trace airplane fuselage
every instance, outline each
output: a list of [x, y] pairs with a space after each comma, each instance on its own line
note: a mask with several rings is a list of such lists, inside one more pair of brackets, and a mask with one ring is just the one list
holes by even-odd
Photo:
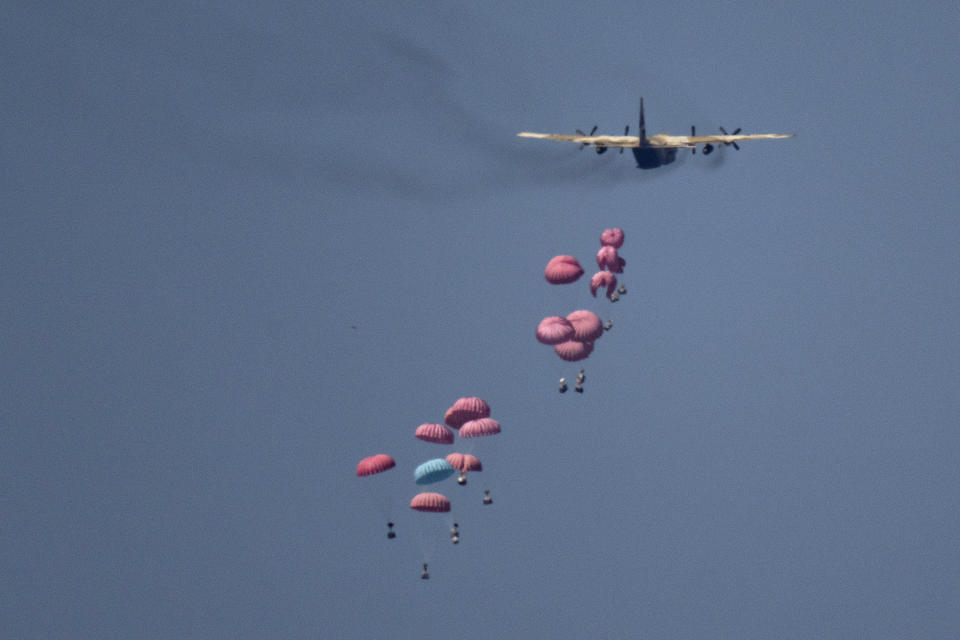
[[651, 169], [672, 163], [676, 160], [677, 148], [662, 148], [643, 146], [641, 147], [632, 147], [631, 150], [637, 163], [637, 168], [642, 169]]
[[[646, 134], [643, 101], [642, 96], [640, 102], [639, 121], [638, 140], [639, 146], [631, 148], [637, 163], [637, 168], [644, 169], [653, 169], [673, 162], [676, 158], [676, 148], [650, 146]], [[659, 135], [652, 138], [658, 138]]]

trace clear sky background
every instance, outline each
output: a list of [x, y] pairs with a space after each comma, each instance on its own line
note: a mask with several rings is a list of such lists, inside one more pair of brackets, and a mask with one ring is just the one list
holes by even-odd
[[[191, 3], [14, 3], [0, 11], [2, 174], [0, 230], [0, 488], [0, 636], [12, 638], [946, 638], [960, 630], [960, 257], [959, 11], [955, 2], [643, 3], [579, 3], [230, 3], [199, 9]], [[485, 397], [504, 433], [474, 447], [486, 468], [465, 487], [444, 484], [463, 532], [459, 547], [446, 539], [447, 518], [407, 510], [415, 464], [448, 450], [411, 437], [464, 394]], [[750, 142], [653, 171], [637, 171], [629, 154], [578, 152], [575, 145], [515, 138], [516, 131], [633, 130], [642, 94], [649, 132], [796, 132], [792, 140]], [[556, 379], [578, 371], [532, 338], [540, 318], [591, 308], [615, 322], [587, 362], [586, 393], [557, 394]], [[627, 295], [617, 304], [590, 298], [585, 282], [556, 288], [543, 281], [543, 265], [556, 253], [574, 254], [590, 270], [601, 230], [624, 228]], [[399, 467], [378, 478], [356, 479], [356, 461], [378, 451], [394, 454]], [[398, 539], [386, 540], [385, 518], [396, 518]], [[494, 505], [480, 505], [481, 488], [491, 488]], [[433, 579], [418, 578], [427, 556]]]

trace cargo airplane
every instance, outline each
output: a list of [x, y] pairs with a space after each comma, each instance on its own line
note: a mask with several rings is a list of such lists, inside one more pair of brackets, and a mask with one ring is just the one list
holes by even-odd
[[675, 162], [678, 149], [689, 149], [695, 154], [697, 145], [702, 144], [702, 154], [707, 155], [714, 151], [716, 144], [731, 145], [739, 151], [738, 141], [749, 140], [789, 138], [795, 134], [739, 134], [740, 128], [729, 134], [720, 126], [723, 135], [696, 136], [695, 126], [691, 126], [691, 136], [678, 136], [661, 133], [650, 136], [646, 136], [643, 101], [641, 97], [639, 119], [639, 136], [629, 136], [629, 124], [625, 129], [623, 136], [595, 135], [596, 125], [588, 135], [578, 129], [574, 135], [519, 132], [518, 137], [547, 139], [579, 143], [581, 151], [585, 146], [594, 145], [597, 154], [602, 154], [612, 147], [619, 148], [622, 154], [624, 148], [630, 148], [636, 160], [638, 169], [652, 169]]

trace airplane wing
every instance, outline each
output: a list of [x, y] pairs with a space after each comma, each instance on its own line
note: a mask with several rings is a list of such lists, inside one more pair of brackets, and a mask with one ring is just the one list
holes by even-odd
[[697, 144], [724, 143], [728, 144], [744, 140], [777, 139], [792, 137], [796, 134], [751, 134], [729, 135], [687, 136], [676, 136], [665, 134], [657, 134], [646, 139], [650, 147], [666, 147], [689, 148], [693, 147]]
[[[745, 140], [779, 139], [792, 137], [796, 134], [749, 134], [727, 135], [689, 136], [676, 136], [665, 134], [658, 134], [647, 137], [643, 146], [648, 147], [671, 148], [694, 148], [696, 144], [721, 143], [732, 143]], [[516, 135], [520, 137], [565, 141], [601, 147], [619, 147], [628, 148], [641, 146], [637, 136], [594, 136], [521, 132]]]
[[638, 137], [634, 136], [594, 136], [538, 133], [526, 132], [521, 132], [516, 135], [522, 137], [574, 142], [582, 144], [594, 145], [600, 147], [623, 147], [627, 148], [640, 146]]

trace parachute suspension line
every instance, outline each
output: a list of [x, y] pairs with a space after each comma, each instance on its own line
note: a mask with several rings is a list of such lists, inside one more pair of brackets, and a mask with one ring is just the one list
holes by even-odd
[[[357, 474], [371, 503], [375, 505], [381, 517], [388, 522], [392, 522], [394, 514], [394, 495], [399, 489], [399, 485], [390, 481], [392, 474], [382, 475], [397, 466], [391, 455], [383, 454], [377, 454], [363, 459], [357, 464]], [[388, 538], [394, 538], [388, 532]]]
[[[421, 551], [423, 563], [427, 563], [431, 560], [439, 542], [439, 530], [438, 526], [440, 523], [434, 514], [449, 514], [451, 507], [450, 500], [443, 495], [433, 492], [425, 492], [415, 495], [410, 504], [411, 509], [424, 513], [415, 518], [415, 522], [412, 526], [416, 531], [416, 537]], [[450, 469], [452, 474], [452, 465]]]

